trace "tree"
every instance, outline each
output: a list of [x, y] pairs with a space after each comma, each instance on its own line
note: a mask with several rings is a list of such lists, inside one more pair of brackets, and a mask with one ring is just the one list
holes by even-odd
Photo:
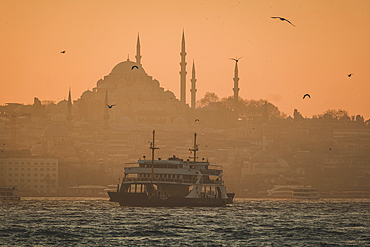
[[327, 110], [322, 114], [317, 116], [322, 117], [325, 115], [330, 116], [332, 118], [337, 119], [341, 119], [346, 116], [348, 116], [348, 111], [340, 109], [337, 110], [333, 109], [329, 109]]
[[217, 102], [219, 102], [219, 97], [213, 92], [206, 92], [203, 98], [199, 99], [197, 102], [197, 108], [200, 108], [208, 106], [212, 103]]
[[[267, 110], [269, 118], [285, 118], [286, 114], [281, 112], [276, 106], [266, 100], [252, 100], [254, 99], [248, 100], [239, 97], [238, 102], [239, 116], [244, 117], [248, 120], [257, 120], [261, 119], [265, 103], [267, 104]], [[220, 102], [223, 107], [228, 108], [234, 111], [234, 96], [225, 97], [220, 100], [216, 94], [212, 92], [206, 92], [203, 98], [197, 101], [197, 107], [204, 107], [216, 102]]]

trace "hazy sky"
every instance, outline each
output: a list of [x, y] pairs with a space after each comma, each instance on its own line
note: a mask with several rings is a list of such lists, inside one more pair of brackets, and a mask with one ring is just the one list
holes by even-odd
[[[1, 83], [0, 104], [12, 102], [32, 103], [34, 98], [59, 101], [68, 97], [68, 87], [72, 88], [72, 98], [77, 99], [85, 90], [94, 88], [98, 80], [109, 74], [113, 67], [130, 56], [131, 60], [135, 60], [137, 34], [140, 33], [142, 64], [147, 73], [159, 81], [161, 86], [174, 92], [179, 99], [180, 93], [180, 60], [181, 36], [184, 28], [186, 41], [187, 79], [187, 103], [190, 103], [190, 82], [192, 61], [195, 61], [197, 84], [197, 99], [201, 98], [207, 90], [223, 97], [232, 95], [234, 64], [229, 58], [237, 56], [244, 57], [239, 61], [240, 97], [250, 99], [267, 99], [291, 116], [295, 107], [305, 116], [323, 113], [327, 109], [347, 109], [350, 115], [363, 115], [367, 120], [370, 116], [370, 0], [344, 1], [336, 0], [276, 1], [250, 0], [228, 1], [224, 0], [194, 1], [159, 1], [121, 0], [117, 1], [69, 0], [24, 0], [0, 0], [1, 55], [0, 66]], [[291, 21], [296, 27], [276, 19], [270, 16], [282, 16]], [[311, 99], [301, 99], [305, 93], [310, 93]]]

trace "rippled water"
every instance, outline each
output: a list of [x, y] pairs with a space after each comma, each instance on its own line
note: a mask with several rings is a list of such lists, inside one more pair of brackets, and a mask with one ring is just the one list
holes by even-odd
[[0, 244], [4, 246], [45, 246], [49, 245], [72, 246], [80, 245], [113, 246], [370, 246], [370, 200], [363, 199], [319, 200], [313, 201], [248, 199], [244, 200], [237, 200], [233, 205], [221, 208], [139, 208], [121, 207], [104, 199], [88, 198], [22, 198], [22, 202], [11, 204], [0, 204], [1, 223], [0, 228]]

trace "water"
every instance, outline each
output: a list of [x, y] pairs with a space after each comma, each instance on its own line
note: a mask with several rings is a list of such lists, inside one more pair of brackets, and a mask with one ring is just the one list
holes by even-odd
[[370, 199], [322, 199], [313, 201], [252, 199], [238, 200], [232, 205], [222, 208], [139, 208], [121, 207], [104, 199], [90, 198], [22, 198], [21, 202], [13, 204], [0, 204], [1, 221], [0, 230], [0, 246], [79, 246], [216, 246], [370, 246]]

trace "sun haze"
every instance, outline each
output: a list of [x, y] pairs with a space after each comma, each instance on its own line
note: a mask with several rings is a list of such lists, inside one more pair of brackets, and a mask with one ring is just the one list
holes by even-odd
[[[187, 58], [187, 91], [190, 87], [191, 62], [194, 58], [197, 75], [198, 99], [206, 92], [214, 92], [220, 97], [232, 96], [234, 64], [230, 57], [244, 57], [238, 61], [240, 96], [247, 99], [268, 99], [288, 115], [292, 115], [295, 108], [307, 117], [322, 113], [328, 109], [345, 109], [352, 115], [362, 114], [366, 120], [370, 117], [370, 106], [367, 96], [370, 91], [370, 36], [368, 30], [370, 23], [370, 1], [360, 1], [213, 1], [75, 1], [14, 1], [2, 0], [0, 4], [2, 11], [0, 18], [0, 27], [2, 35], [0, 50], [2, 57], [0, 61], [2, 83], [0, 93], [0, 104], [13, 102], [30, 103], [36, 98], [59, 101], [67, 97], [68, 90], [71, 86], [74, 97], [95, 86], [97, 81], [107, 74], [115, 64], [135, 56], [136, 36], [140, 33], [142, 64], [148, 74], [157, 79], [162, 87], [171, 90], [180, 98], [180, 59], [181, 37], [183, 30], [185, 34]], [[277, 16], [285, 18], [295, 25], [273, 18]], [[311, 98], [303, 100], [302, 95], [309, 93]], [[186, 103], [190, 103], [190, 95], [188, 91]]]

